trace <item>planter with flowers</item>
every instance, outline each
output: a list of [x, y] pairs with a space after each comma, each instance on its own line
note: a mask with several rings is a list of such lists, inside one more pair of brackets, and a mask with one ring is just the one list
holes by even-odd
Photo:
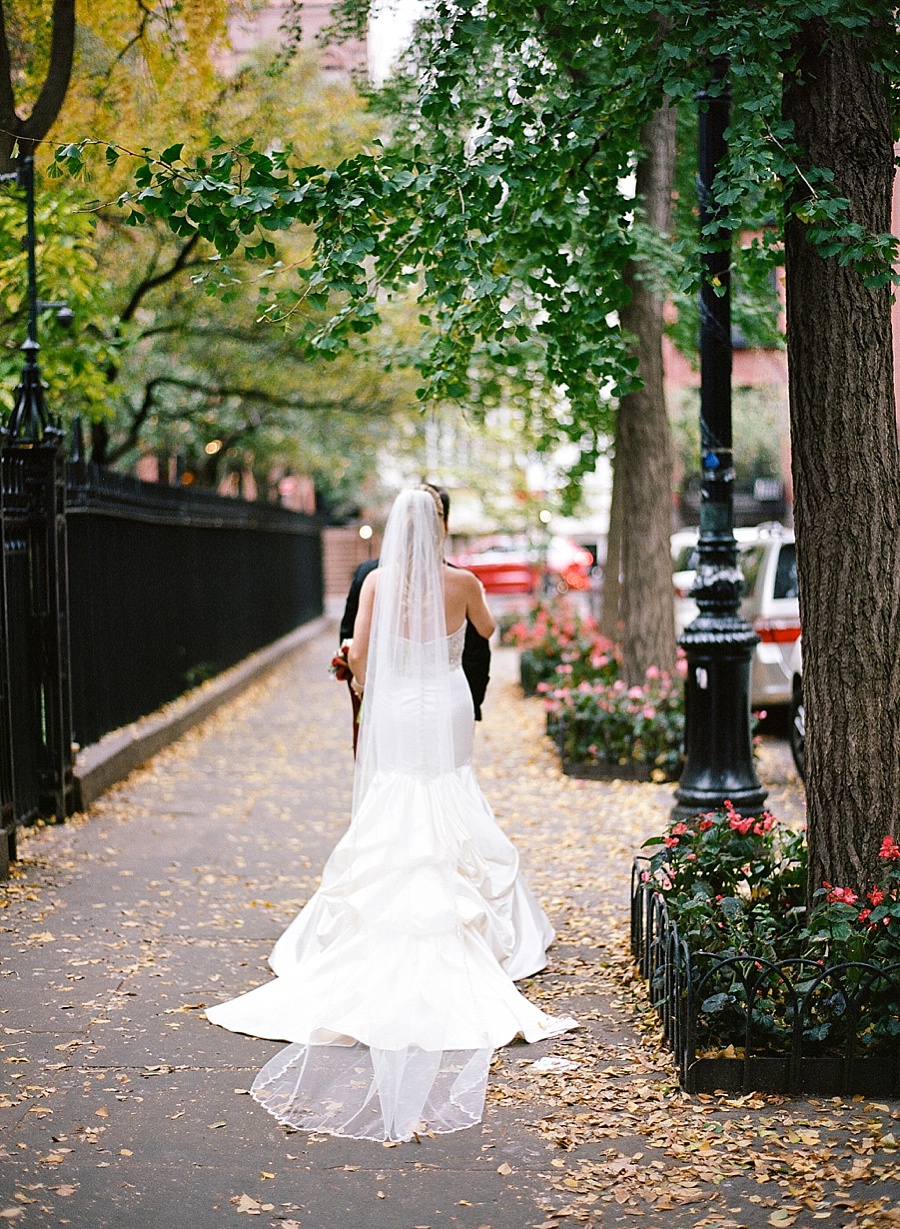
[[900, 845], [886, 836], [881, 849], [883, 873], [861, 901], [849, 888], [824, 884], [810, 913], [805, 912], [806, 846], [802, 835], [778, 824], [773, 816], [743, 817], [726, 802], [723, 810], [670, 825], [665, 835], [647, 843], [656, 851], [635, 863], [632, 892], [632, 946], [676, 1057], [681, 1081], [689, 1091], [755, 1089], [827, 1094], [853, 1092], [889, 1094], [900, 1092]]
[[619, 778], [660, 782], [676, 780], [681, 770], [684, 724], [684, 700], [681, 680], [651, 667], [643, 686], [627, 687], [623, 679], [584, 681], [568, 686], [559, 670], [557, 686], [542, 686], [548, 716], [548, 732], [555, 740], [564, 771], [570, 775], [602, 779]]
[[600, 634], [593, 619], [580, 616], [569, 603], [558, 602], [535, 607], [529, 617], [508, 628], [507, 641], [521, 648], [520, 677], [525, 693], [544, 697], [548, 734], [554, 739], [566, 774], [597, 779], [619, 778], [658, 782], [676, 780], [681, 770], [684, 718], [682, 680], [651, 667], [642, 686], [628, 687], [620, 677], [621, 657], [617, 646]]

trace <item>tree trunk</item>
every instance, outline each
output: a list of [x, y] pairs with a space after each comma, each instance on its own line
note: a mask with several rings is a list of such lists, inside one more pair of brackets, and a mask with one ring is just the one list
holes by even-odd
[[[894, 402], [889, 288], [867, 289], [859, 273], [834, 257], [823, 259], [807, 240], [804, 223], [792, 215], [786, 226], [787, 319], [793, 468], [803, 642], [803, 681], [806, 716], [810, 896], [823, 881], [865, 892], [880, 868], [877, 850], [884, 835], [900, 831], [900, 465]], [[832, 168], [834, 195], [849, 199], [852, 219], [869, 232], [889, 231], [893, 160], [890, 102], [886, 79], [873, 70], [866, 36], [854, 38], [814, 18], [801, 29], [798, 72], [785, 76], [784, 113], [793, 123], [804, 166]]]
[[599, 631], [609, 639], [618, 642], [620, 638], [619, 618], [621, 599], [621, 582], [622, 486], [617, 477], [618, 468], [614, 457], [612, 471], [612, 486], [606, 558], [603, 571], [602, 605], [599, 622]]
[[[622, 398], [617, 415], [615, 455], [615, 484], [621, 484], [622, 516], [622, 591], [621, 600], [623, 672], [628, 685], [642, 683], [650, 665], [673, 672], [676, 660], [671, 555], [670, 551], [672, 462], [669, 424], [665, 406], [662, 357], [663, 301], [649, 274], [635, 259], [627, 265], [624, 275], [632, 296], [621, 314], [622, 329], [633, 337], [642, 387]], [[639, 208], [645, 222], [661, 235], [669, 231], [675, 159], [675, 108], [667, 105], [658, 110], [642, 128], [636, 187]]]

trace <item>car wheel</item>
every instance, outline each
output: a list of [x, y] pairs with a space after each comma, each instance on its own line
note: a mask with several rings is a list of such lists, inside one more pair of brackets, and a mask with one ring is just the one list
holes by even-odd
[[789, 739], [792, 756], [800, 778], [805, 781], [805, 709], [803, 699], [802, 687], [798, 687], [792, 694], [789, 709]]

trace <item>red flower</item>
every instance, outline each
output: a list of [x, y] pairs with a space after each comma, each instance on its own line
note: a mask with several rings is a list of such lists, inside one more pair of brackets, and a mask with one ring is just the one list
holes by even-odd
[[895, 842], [891, 836], [884, 836], [878, 856], [883, 859], [894, 861], [900, 859], [900, 846]]
[[872, 906], [876, 907], [882, 903], [885, 898], [884, 892], [877, 886], [867, 893], [867, 897]]
[[667, 848], [673, 848], [679, 844], [679, 838], [676, 836], [672, 836], [664, 838], [664, 843]]
[[698, 826], [700, 831], [705, 831], [713, 827], [713, 820], [710, 818], [705, 818], [700, 821]]
[[687, 825], [683, 822], [678, 822], [671, 830], [673, 835], [681, 835], [687, 832]]
[[352, 673], [349, 666], [345, 652], [342, 651], [333, 657], [329, 669], [331, 676], [341, 681], [346, 681], [352, 678]]
[[854, 904], [858, 899], [858, 895], [849, 888], [839, 887], [834, 887], [829, 890], [826, 899], [827, 903], [842, 903], [850, 905]]
[[871, 909], [865, 908], [859, 913], [857, 921], [862, 922], [866, 922], [871, 914]]

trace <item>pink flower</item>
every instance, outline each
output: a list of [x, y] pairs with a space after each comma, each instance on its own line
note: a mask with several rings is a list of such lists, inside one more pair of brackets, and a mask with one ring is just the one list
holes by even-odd
[[649, 680], [654, 680], [660, 677], [660, 669], [656, 666], [652, 665], [647, 668], [645, 677]]
[[729, 812], [730, 818], [729, 824], [730, 828], [738, 832], [742, 835], [746, 835], [755, 822], [753, 816], [743, 818], [736, 812]]
[[645, 705], [642, 711], [642, 714], [646, 720], [650, 720], [654, 719], [656, 715], [656, 709], [651, 705]]
[[671, 831], [673, 835], [679, 836], [687, 832], [687, 826], [684, 822], [680, 822], [673, 826]]
[[673, 836], [664, 838], [664, 843], [668, 849], [677, 846], [679, 843], [679, 838], [676, 836]]
[[644, 695], [642, 688], [639, 686], [634, 686], [628, 689], [628, 697], [632, 699], [642, 699]]
[[866, 922], [871, 914], [871, 909], [865, 907], [859, 914], [857, 920], [860, 922]]

